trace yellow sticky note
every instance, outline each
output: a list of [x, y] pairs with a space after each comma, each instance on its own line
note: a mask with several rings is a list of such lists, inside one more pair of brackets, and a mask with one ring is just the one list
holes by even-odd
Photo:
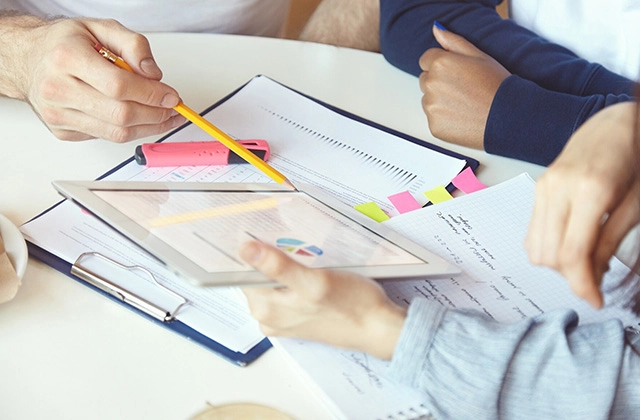
[[378, 222], [382, 222], [386, 220], [389, 220], [389, 216], [374, 202], [368, 202], [370, 203], [361, 204], [353, 207], [357, 210], [372, 219]]
[[439, 186], [423, 193], [430, 200], [432, 204], [436, 204], [442, 202], [447, 201], [453, 198], [443, 185], [439, 185]]

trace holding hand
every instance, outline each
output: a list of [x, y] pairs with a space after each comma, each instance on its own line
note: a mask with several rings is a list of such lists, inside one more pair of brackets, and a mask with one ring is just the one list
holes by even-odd
[[[25, 70], [13, 73], [9, 84], [15, 88], [3, 93], [28, 101], [53, 134], [64, 140], [82, 140], [96, 137], [121, 142], [164, 132], [183, 123], [185, 118], [176, 114], [172, 109], [179, 101], [179, 95], [175, 90], [159, 81], [163, 75], [154, 60], [146, 38], [125, 28], [115, 21], [88, 19], [63, 19], [49, 22], [42, 21], [37, 25], [15, 31], [13, 35], [22, 47], [11, 59], [13, 68]], [[124, 58], [136, 73], [127, 72], [113, 65], [98, 54], [93, 47], [98, 42]]]
[[633, 134], [633, 124], [636, 112], [636, 103], [622, 103], [605, 108], [592, 117], [575, 132], [560, 155], [537, 181], [535, 206], [525, 243], [531, 263], [552, 267], [566, 277], [572, 290], [596, 308], [602, 307], [603, 301], [599, 287], [604, 273], [608, 270], [608, 263], [628, 231], [640, 221], [640, 182], [636, 174], [637, 148]]
[[437, 23], [433, 28], [434, 36], [443, 48], [431, 48], [420, 57], [420, 66], [423, 71], [419, 79], [420, 87], [423, 93], [422, 106], [427, 116], [431, 133], [442, 140], [470, 147], [482, 149], [484, 144], [484, 132], [492, 102], [500, 85], [510, 74], [503, 66], [462, 37], [445, 29]]
[[243, 290], [247, 297], [252, 315], [259, 321], [262, 331], [268, 336], [286, 336], [318, 341], [334, 346], [363, 351], [383, 359], [390, 359], [401, 332], [407, 310], [391, 302], [379, 284], [370, 279], [349, 272], [308, 268], [296, 262], [277, 249], [256, 241], [245, 243], [240, 251], [240, 256], [251, 265], [285, 287], [275, 288], [247, 288]]

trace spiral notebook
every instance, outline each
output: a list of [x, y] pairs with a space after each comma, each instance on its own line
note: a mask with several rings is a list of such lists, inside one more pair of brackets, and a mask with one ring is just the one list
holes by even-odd
[[[534, 182], [528, 175], [524, 174], [496, 186], [461, 197], [395, 217], [384, 223], [425, 248], [455, 263], [463, 270], [463, 274], [447, 279], [387, 283], [383, 285], [389, 297], [398, 303], [406, 305], [416, 296], [424, 297], [439, 305], [461, 308], [474, 308], [501, 322], [507, 323], [534, 316], [553, 309], [570, 307], [577, 311], [583, 323], [616, 317], [629, 326], [638, 327], [640, 319], [624, 306], [632, 294], [627, 291], [637, 286], [638, 279], [620, 288], [618, 283], [630, 270], [614, 257], [602, 286], [608, 306], [598, 312], [571, 293], [564, 278], [552, 270], [530, 264], [523, 245], [534, 200]], [[365, 420], [416, 419], [430, 419], [428, 398], [416, 390], [395, 384], [385, 376], [388, 363], [359, 352], [339, 350], [315, 343], [290, 339], [272, 339], [274, 346], [282, 351], [306, 376], [309, 384], [336, 418]]]

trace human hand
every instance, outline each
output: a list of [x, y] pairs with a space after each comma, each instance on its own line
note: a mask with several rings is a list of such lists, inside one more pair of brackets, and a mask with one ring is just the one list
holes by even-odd
[[[18, 66], [26, 71], [19, 75], [15, 84], [19, 89], [18, 97], [29, 102], [35, 111], [56, 137], [65, 140], [83, 140], [91, 138], [102, 138], [118, 142], [123, 142], [163, 132], [181, 124], [186, 120], [171, 109], [179, 102], [179, 95], [175, 90], [159, 81], [163, 75], [153, 59], [148, 42], [145, 37], [127, 29], [115, 21], [88, 19], [62, 19], [45, 23], [22, 32], [26, 38], [22, 44], [29, 46], [14, 60], [21, 60]], [[98, 42], [121, 56], [131, 66], [135, 74], [119, 68], [103, 58], [93, 47]]]
[[431, 133], [436, 137], [449, 142], [480, 149], [484, 148], [484, 133], [487, 120], [494, 97], [500, 85], [510, 74], [503, 66], [462, 37], [449, 31], [440, 29], [434, 24], [432, 33], [443, 48], [431, 48], [422, 55], [419, 62], [423, 72], [419, 78], [420, 87], [423, 93], [422, 105], [427, 117]]
[[294, 337], [321, 342], [334, 346], [362, 351], [383, 359], [390, 359], [401, 332], [406, 314], [406, 310], [392, 302], [377, 282], [349, 272], [308, 268], [296, 262], [277, 249], [256, 241], [251, 241], [241, 247], [240, 256], [251, 265], [284, 286], [275, 288], [247, 288], [243, 290], [248, 300], [251, 312], [258, 321], [265, 335]]
[[633, 137], [633, 125], [636, 109], [635, 103], [622, 103], [605, 108], [592, 117], [575, 132], [560, 155], [537, 181], [535, 205], [525, 243], [531, 263], [548, 266], [565, 276], [573, 292], [596, 308], [602, 307], [603, 301], [599, 287], [604, 273], [608, 270], [608, 263], [628, 231], [640, 221], [640, 182], [636, 174], [637, 146]]

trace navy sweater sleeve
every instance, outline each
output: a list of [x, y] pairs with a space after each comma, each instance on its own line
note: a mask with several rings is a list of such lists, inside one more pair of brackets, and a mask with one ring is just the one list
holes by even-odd
[[[485, 131], [485, 149], [489, 152], [547, 165], [556, 157], [574, 130], [589, 117], [607, 105], [630, 100], [634, 82], [607, 70], [602, 66], [579, 58], [565, 48], [549, 42], [509, 20], [502, 19], [494, 9], [500, 0], [439, 1], [429, 0], [381, 0], [380, 39], [382, 52], [389, 62], [405, 71], [417, 75], [421, 72], [418, 63], [419, 58], [428, 48], [439, 47], [432, 34], [432, 22], [437, 19], [450, 30], [463, 36], [499, 62], [519, 79], [506, 81], [507, 86], [501, 86], [494, 100]], [[538, 111], [534, 113], [520, 113], [518, 106]], [[530, 127], [539, 127], [531, 132]]]

